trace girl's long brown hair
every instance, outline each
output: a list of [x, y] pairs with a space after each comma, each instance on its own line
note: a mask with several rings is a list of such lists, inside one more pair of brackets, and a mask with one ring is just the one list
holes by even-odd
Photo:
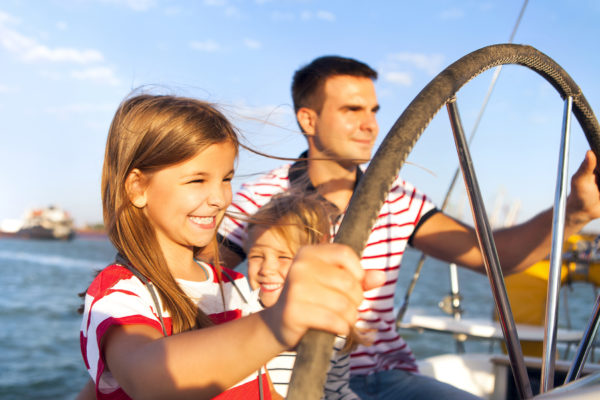
[[[128, 259], [137, 270], [152, 282], [158, 291], [164, 308], [171, 314], [173, 333], [212, 325], [210, 319], [186, 296], [170, 273], [153, 229], [142, 210], [133, 206], [126, 192], [125, 181], [130, 172], [136, 168], [145, 173], [149, 173], [188, 159], [212, 144], [227, 142], [238, 148], [238, 137], [236, 131], [226, 118], [210, 104], [194, 99], [174, 96], [141, 94], [125, 99], [117, 110], [110, 127], [106, 146], [101, 185], [104, 221], [110, 240], [119, 252]], [[216, 246], [216, 239], [208, 246]], [[218, 258], [214, 264], [218, 268]]]

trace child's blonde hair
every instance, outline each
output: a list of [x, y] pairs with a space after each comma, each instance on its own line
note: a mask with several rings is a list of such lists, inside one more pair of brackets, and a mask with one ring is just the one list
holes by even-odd
[[285, 240], [291, 251], [295, 254], [301, 246], [328, 242], [330, 237], [330, 215], [326, 202], [315, 195], [304, 195], [289, 192], [276, 195], [264, 206], [259, 209], [253, 216], [249, 217], [247, 228], [248, 236], [253, 229], [273, 229]]
[[[131, 202], [126, 191], [126, 180], [130, 172], [136, 168], [145, 173], [150, 173], [191, 158], [210, 145], [230, 142], [237, 152], [239, 143], [236, 131], [226, 118], [210, 104], [196, 99], [164, 95], [141, 94], [126, 99], [119, 105], [110, 127], [106, 146], [101, 185], [104, 221], [110, 240], [119, 252], [143, 275], [151, 281], [158, 291], [164, 306], [171, 314], [174, 333], [212, 325], [210, 319], [186, 296], [170, 273], [151, 224], [142, 210], [135, 207]], [[217, 247], [215, 238], [210, 245]], [[215, 265], [220, 275], [217, 259]]]

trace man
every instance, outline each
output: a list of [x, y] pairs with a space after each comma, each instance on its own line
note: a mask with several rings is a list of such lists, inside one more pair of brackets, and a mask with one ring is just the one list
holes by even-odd
[[[359, 346], [351, 355], [351, 387], [361, 398], [452, 399], [469, 399], [470, 395], [451, 386], [420, 375], [411, 351], [395, 330], [394, 295], [403, 252], [408, 244], [436, 258], [484, 273], [480, 250], [473, 229], [439, 211], [428, 198], [407, 182], [398, 177], [394, 183], [366, 245], [361, 261], [364, 269], [377, 269], [385, 271], [387, 279], [382, 287], [365, 293], [365, 300], [359, 310], [359, 324], [376, 332], [375, 343], [369, 347]], [[243, 186], [235, 196], [230, 211], [232, 215], [251, 215], [273, 195], [290, 189], [316, 191], [336, 207], [342, 215], [362, 174], [361, 164], [369, 160], [379, 130], [376, 117], [379, 107], [373, 82], [378, 74], [364, 63], [348, 58], [328, 56], [319, 58], [295, 72], [292, 87], [292, 94], [297, 121], [308, 142], [308, 149], [295, 164], [282, 166]], [[504, 273], [517, 272], [548, 255], [551, 239], [552, 210], [547, 210], [521, 225], [496, 232], [494, 236]], [[596, 185], [594, 170], [596, 163], [595, 155], [589, 152], [572, 180], [572, 190], [568, 199], [565, 235], [573, 234], [593, 219], [600, 217], [600, 194]], [[226, 249], [222, 250], [222, 258], [229, 265], [235, 265], [243, 259], [244, 221], [226, 217], [220, 229]]]

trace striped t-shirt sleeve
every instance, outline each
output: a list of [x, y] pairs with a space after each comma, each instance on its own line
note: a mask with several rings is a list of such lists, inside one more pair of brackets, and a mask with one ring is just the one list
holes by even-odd
[[[88, 371], [101, 392], [108, 393], [121, 389], [109, 372], [105, 373], [104, 356], [101, 352], [102, 339], [110, 327], [120, 325], [140, 324], [150, 326], [162, 334], [162, 328], [153, 303], [147, 290], [140, 281], [127, 270], [120, 266], [114, 265], [104, 269], [93, 281], [86, 294], [82, 324], [80, 334], [80, 341], [82, 353]], [[169, 318], [165, 318], [165, 324], [169, 334], [171, 330], [171, 322]]]

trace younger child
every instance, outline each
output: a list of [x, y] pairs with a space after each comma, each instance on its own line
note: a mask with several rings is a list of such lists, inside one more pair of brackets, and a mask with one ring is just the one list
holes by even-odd
[[[296, 253], [301, 246], [328, 242], [330, 237], [330, 214], [333, 210], [328, 210], [326, 202], [314, 195], [286, 194], [274, 196], [268, 204], [258, 210], [248, 223], [245, 251], [248, 256], [248, 278], [251, 288], [258, 291], [259, 300], [264, 307], [272, 307], [280, 296], [287, 275]], [[343, 348], [346, 342], [345, 338], [338, 336], [335, 341], [331, 364], [324, 390], [325, 399], [340, 399], [349, 400], [358, 398], [349, 387], [349, 349]], [[267, 368], [276, 390], [279, 394], [286, 396], [295, 358], [295, 352], [286, 352], [267, 363]], [[320, 297], [315, 299], [316, 302], [321, 301]]]
[[[250, 315], [255, 310], [243, 301], [250, 293], [243, 275], [195, 259], [193, 255], [215, 244], [216, 229], [231, 199], [231, 184], [239, 144], [236, 132], [222, 114], [209, 104], [193, 99], [170, 96], [139, 95], [126, 99], [118, 108], [109, 130], [102, 176], [102, 196], [104, 219], [110, 240], [119, 252], [116, 261], [100, 272], [87, 290], [80, 336], [83, 358], [95, 385], [96, 396], [100, 399], [153, 398], [270, 398], [267, 382], [260, 369], [266, 362], [282, 352], [295, 346], [309, 328], [345, 334], [355, 321], [363, 290], [380, 277], [365, 275], [355, 254], [345, 245], [322, 245], [303, 248], [297, 253], [279, 299], [273, 306]], [[325, 281], [310, 279], [318, 273]]]

